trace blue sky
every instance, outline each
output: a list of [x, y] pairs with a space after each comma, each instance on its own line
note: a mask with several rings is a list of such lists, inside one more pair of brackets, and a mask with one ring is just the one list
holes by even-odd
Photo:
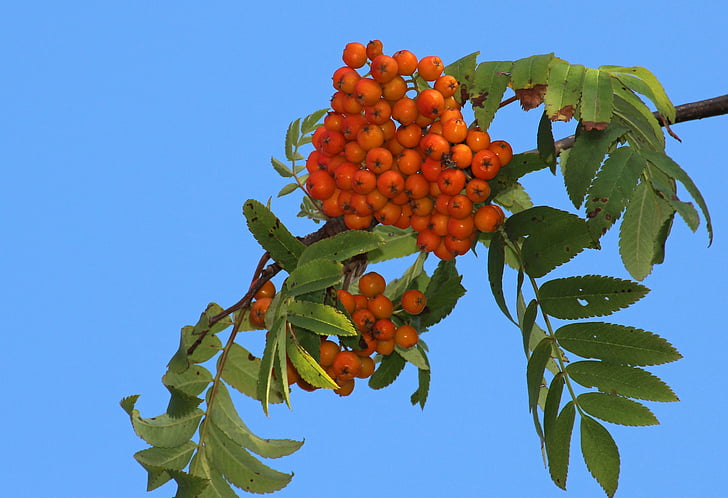
[[[177, 346], [180, 327], [194, 322], [210, 300], [229, 306], [243, 295], [261, 251], [246, 230], [240, 207], [246, 199], [274, 196], [282, 184], [269, 165], [270, 155], [283, 156], [283, 133], [291, 120], [328, 105], [331, 78], [346, 42], [381, 38], [387, 53], [406, 48], [420, 56], [439, 55], [446, 63], [480, 49], [482, 60], [511, 60], [549, 51], [571, 62], [594, 67], [605, 64], [646, 66], [659, 77], [675, 105], [725, 94], [728, 85], [724, 24], [728, 11], [722, 2], [618, 2], [606, 4], [580, 2], [456, 5], [446, 11], [442, 2], [294, 3], [186, 2], [22, 2], [0, 8], [0, 47], [2, 114], [0, 121], [0, 221], [4, 235], [0, 248], [0, 301], [3, 313], [6, 450], [0, 456], [4, 497], [106, 497], [171, 496], [171, 485], [147, 495], [145, 473], [131, 455], [146, 445], [134, 435], [118, 400], [138, 392], [143, 416], [162, 413], [168, 397], [159, 379]], [[254, 401], [240, 398], [239, 410], [250, 427], [265, 437], [307, 438], [301, 451], [271, 464], [296, 476], [280, 497], [335, 496], [600, 496], [574, 445], [567, 494], [553, 486], [544, 467], [527, 408], [524, 361], [518, 331], [503, 318], [488, 293], [484, 259], [467, 255], [457, 262], [468, 292], [451, 316], [427, 334], [434, 379], [425, 411], [410, 406], [409, 395], [416, 385], [416, 372], [408, 368], [393, 387], [377, 392], [361, 386], [345, 400], [324, 392], [294, 392], [293, 412], [277, 406], [267, 419]], [[615, 315], [612, 321], [652, 330], [670, 340], [686, 358], [651, 370], [674, 387], [682, 402], [651, 405], [663, 425], [640, 429], [609, 426], [621, 450], [622, 472], [618, 497], [720, 496], [727, 486], [723, 335], [727, 287], [724, 276], [728, 214], [724, 201], [728, 177], [724, 163], [728, 119], [724, 116], [674, 126], [683, 143], [668, 140], [668, 153], [690, 173], [711, 208], [716, 237], [709, 249], [703, 224], [695, 235], [679, 221], [668, 244], [666, 262], [644, 281], [653, 291], [633, 308]], [[512, 106], [497, 116], [490, 135], [509, 140], [517, 151], [534, 148], [538, 113], [524, 113]], [[605, 251], [581, 255], [555, 275], [604, 274], [625, 278], [614, 232], [605, 238]], [[561, 180], [543, 173], [526, 182], [536, 202], [568, 208]], [[273, 210], [299, 235], [316, 227], [296, 217], [297, 198], [273, 199]], [[380, 268], [387, 278], [396, 278], [400, 262]], [[246, 347], [260, 348], [260, 338], [244, 337]], [[571, 134], [572, 124], [556, 131]]]

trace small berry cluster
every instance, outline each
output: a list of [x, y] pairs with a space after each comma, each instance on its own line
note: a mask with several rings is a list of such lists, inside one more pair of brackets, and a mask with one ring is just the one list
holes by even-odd
[[[471, 249], [478, 232], [493, 232], [503, 223], [505, 216], [499, 207], [488, 203], [491, 191], [489, 183], [512, 158], [511, 146], [503, 140], [492, 141], [486, 131], [466, 124], [455, 96], [460, 84], [453, 76], [443, 74], [444, 66], [439, 56], [428, 56], [419, 60], [411, 51], [401, 50], [391, 56], [383, 54], [381, 41], [375, 40], [365, 46], [360, 43], [348, 43], [343, 53], [344, 66], [333, 72], [333, 85], [336, 90], [331, 101], [332, 110], [311, 137], [314, 149], [307, 158], [306, 167], [309, 173], [305, 187], [311, 197], [320, 201], [322, 210], [329, 218], [342, 216], [349, 229], [368, 229], [376, 222], [401, 228], [412, 227], [418, 234], [417, 246], [447, 261]], [[428, 81], [427, 88], [417, 90], [417, 81]], [[363, 76], [356, 70], [368, 66], [369, 72]]]
[[[386, 280], [377, 272], [369, 272], [359, 279], [359, 294], [354, 294], [342, 289], [337, 290], [337, 299], [340, 304], [349, 314], [360, 335], [358, 349], [345, 349], [342, 345], [327, 337], [321, 337], [319, 364], [340, 387], [333, 392], [345, 397], [354, 390], [355, 378], [366, 379], [374, 373], [375, 365], [372, 355], [376, 353], [384, 355], [392, 354], [396, 345], [406, 349], [418, 344], [419, 336], [417, 330], [403, 319], [402, 314], [417, 315], [426, 308], [426, 296], [417, 289], [409, 289], [402, 295], [399, 306], [403, 312], [394, 317], [395, 307], [391, 300], [383, 294], [386, 287]], [[275, 293], [275, 287], [271, 282], [267, 282], [256, 295], [256, 299], [251, 307], [250, 320], [252, 324], [263, 329], [265, 316], [272, 297]], [[316, 388], [301, 378], [289, 359], [287, 366], [288, 384], [296, 384], [304, 390], [313, 392]]]

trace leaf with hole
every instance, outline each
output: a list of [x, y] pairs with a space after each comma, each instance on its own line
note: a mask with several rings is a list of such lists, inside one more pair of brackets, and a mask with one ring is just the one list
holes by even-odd
[[554, 279], [543, 283], [539, 292], [539, 302], [543, 310], [548, 314], [557, 318], [566, 319], [576, 319], [607, 315], [631, 305], [646, 295], [650, 290], [639, 283], [607, 276], [591, 275]]
[[666, 340], [656, 334], [638, 328], [602, 322], [583, 322], [564, 325], [556, 331], [555, 336], [560, 346], [569, 351], [585, 358], [595, 358], [615, 363], [639, 366], [646, 366], [662, 364], [678, 360], [683, 356]]
[[266, 207], [261, 203], [253, 199], [249, 199], [244, 203], [243, 210], [247, 220], [248, 228], [261, 246], [270, 253], [271, 257], [285, 270], [290, 271], [295, 267], [298, 259], [305, 247], [301, 241], [294, 237], [276, 216]]

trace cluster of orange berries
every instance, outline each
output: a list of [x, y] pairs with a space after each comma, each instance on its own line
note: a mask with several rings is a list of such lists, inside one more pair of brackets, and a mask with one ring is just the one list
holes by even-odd
[[[443, 74], [444, 66], [439, 56], [428, 56], [419, 60], [412, 52], [402, 49], [391, 56], [383, 54], [381, 41], [375, 40], [365, 46], [360, 43], [348, 43], [343, 53], [344, 66], [333, 72], [333, 85], [336, 90], [331, 101], [332, 110], [311, 137], [314, 149], [308, 157], [306, 189], [311, 197], [320, 201], [322, 210], [329, 218], [342, 216], [349, 229], [368, 229], [376, 222], [401, 228], [411, 227], [418, 233], [417, 246], [424, 251], [433, 252], [442, 259], [447, 260], [470, 250], [478, 232], [494, 232], [503, 222], [506, 216], [498, 206], [488, 204], [491, 188], [489, 183], [512, 158], [512, 148], [503, 140], [492, 141], [486, 131], [467, 125], [455, 97], [460, 85], [453, 76]], [[432, 85], [418, 92], [415, 75]], [[369, 72], [362, 77], [357, 70], [368, 65]]]
[[[407, 349], [418, 343], [419, 337], [416, 328], [397, 317], [397, 325], [392, 319], [395, 308], [391, 300], [383, 294], [386, 287], [386, 280], [377, 272], [369, 272], [359, 279], [359, 294], [354, 294], [342, 289], [337, 289], [337, 300], [350, 316], [359, 333], [359, 349], [343, 349], [342, 345], [326, 337], [321, 339], [319, 364], [340, 387], [333, 392], [345, 397], [353, 391], [356, 378], [365, 379], [373, 374], [375, 366], [372, 356], [375, 352], [384, 355], [392, 354], [396, 345]], [[266, 311], [275, 292], [275, 286], [268, 281], [257, 294], [251, 307], [250, 320], [253, 325], [263, 328]], [[417, 315], [426, 308], [426, 296], [418, 289], [409, 289], [403, 295], [400, 302], [401, 309], [410, 315]], [[296, 384], [307, 392], [317, 389], [301, 378], [290, 360], [287, 363], [288, 384]]]

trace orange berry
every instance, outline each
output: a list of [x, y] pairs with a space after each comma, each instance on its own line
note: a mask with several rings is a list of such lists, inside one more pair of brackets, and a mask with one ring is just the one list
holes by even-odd
[[500, 161], [497, 155], [489, 149], [484, 149], [475, 153], [471, 165], [472, 174], [477, 178], [485, 180], [491, 180], [497, 175], [501, 167]]
[[426, 56], [419, 61], [418, 66], [418, 75], [427, 81], [435, 81], [442, 73], [444, 69], [444, 66], [441, 59], [436, 56]]
[[502, 166], [507, 165], [511, 160], [513, 156], [512, 148], [508, 142], [501, 140], [497, 140], [492, 142], [488, 148], [495, 153], [498, 157]]
[[258, 300], [264, 298], [272, 298], [276, 293], [276, 289], [274, 283], [269, 280], [264, 283], [254, 295], [254, 299]]
[[[368, 308], [372, 313], [378, 320], [385, 319], [389, 318], [392, 314], [393, 309], [393, 305], [390, 299], [382, 294], [376, 296], [369, 299], [368, 304]], [[375, 325], [376, 328], [376, 322]]]
[[474, 154], [481, 150], [488, 148], [490, 144], [490, 137], [487, 132], [483, 131], [476, 127], [470, 130], [467, 135], [466, 142], [468, 145]]
[[443, 95], [438, 91], [434, 89], [428, 88], [419, 93], [416, 100], [418, 112], [427, 118], [434, 119], [440, 116], [440, 114], [445, 110]]
[[375, 57], [372, 61], [370, 70], [372, 77], [378, 82], [383, 84], [388, 82], [398, 76], [398, 63], [393, 57], [382, 54]]
[[366, 48], [362, 43], [352, 42], [346, 45], [342, 55], [342, 58], [345, 64], [350, 67], [356, 69], [361, 67], [366, 63], [367, 55]]
[[265, 297], [266, 298], [259, 299], [253, 302], [251, 306], [249, 315], [249, 319], [252, 325], [258, 328], [265, 328], [265, 316], [273, 299]]
[[376, 272], [370, 272], [361, 276], [358, 283], [360, 293], [366, 297], [370, 298], [383, 293], [386, 288], [386, 281], [381, 275]]
[[498, 206], [492, 205], [486, 205], [477, 210], [474, 216], [475, 227], [482, 232], [488, 233], [497, 231], [499, 227], [503, 224], [505, 217], [503, 211]]
[[348, 396], [353, 392], [355, 385], [355, 380], [352, 378], [341, 383], [339, 388], [334, 390], [333, 392], [342, 397]]
[[427, 298], [422, 291], [415, 289], [406, 290], [402, 296], [401, 301], [402, 308], [408, 313], [414, 315], [420, 314], [424, 309], [427, 303]]
[[336, 184], [332, 176], [327, 171], [319, 170], [310, 174], [306, 181], [306, 190], [312, 198], [319, 200], [325, 200], [332, 196], [336, 188]]
[[471, 201], [475, 203], [485, 202], [490, 195], [491, 189], [489, 183], [485, 180], [477, 178], [474, 178], [467, 183], [466, 188], [466, 194]]
[[417, 68], [418, 62], [417, 57], [411, 52], [407, 50], [401, 50], [393, 53], [393, 58], [397, 61], [398, 65], [398, 71], [400, 75], [408, 76], [413, 74]]
[[451, 75], [442, 75], [436, 79], [434, 84], [434, 88], [440, 92], [445, 98], [454, 96], [459, 87], [459, 84], [455, 77]]
[[320, 357], [319, 364], [324, 367], [332, 366], [335, 358], [341, 350], [340, 345], [330, 340], [326, 340], [320, 344]]
[[350, 315], [355, 311], [355, 305], [356, 305], [354, 297], [351, 293], [343, 289], [337, 289], [336, 293], [337, 295], [337, 299], [341, 304], [345, 308]]
[[368, 356], [364, 356], [366, 357], [361, 357], [361, 363], [362, 365], [360, 370], [356, 377], [364, 379], [370, 377], [373, 373], [375, 369], [375, 364], [372, 358]]
[[361, 368], [361, 358], [351, 351], [340, 351], [335, 357], [331, 366], [334, 373], [338, 380], [345, 381], [354, 378], [359, 372]]
[[418, 334], [415, 328], [410, 325], [402, 325], [396, 330], [394, 339], [396, 344], [403, 348], [408, 348], [414, 346], [418, 341]]
[[370, 60], [374, 60], [377, 56], [383, 54], [383, 43], [379, 40], [372, 40], [367, 43], [366, 49], [366, 55]]
[[394, 339], [387, 340], [377, 341], [377, 345], [376, 352], [383, 355], [388, 355], [393, 352], [395, 347], [395, 343]]

